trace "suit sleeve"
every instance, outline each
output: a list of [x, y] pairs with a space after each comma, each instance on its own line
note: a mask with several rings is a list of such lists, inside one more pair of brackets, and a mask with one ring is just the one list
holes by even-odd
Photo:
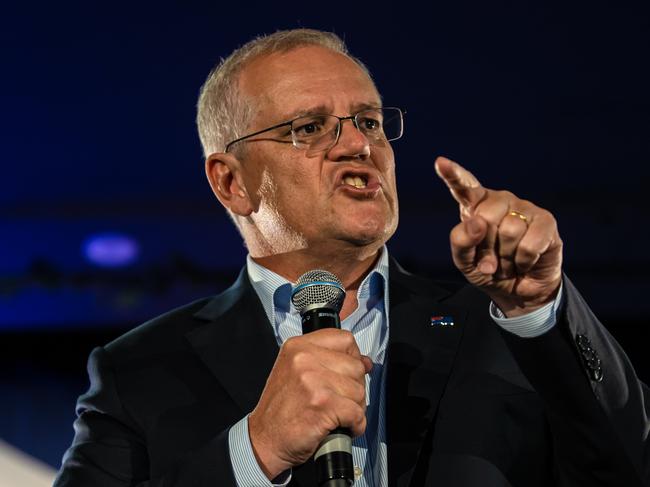
[[630, 361], [620, 346], [593, 314], [571, 282], [564, 278], [564, 303], [559, 315], [557, 325], [542, 335], [532, 338], [521, 338], [502, 329], [502, 334], [523, 372], [540, 395], [545, 404], [553, 437], [557, 483], [562, 486], [585, 485], [637, 487], [650, 485], [650, 468], [648, 433], [650, 429], [647, 386], [639, 380]]
[[186, 454], [185, 458], [169, 468], [162, 477], [150, 478], [149, 460], [145, 433], [125, 409], [120, 400], [114, 371], [104, 348], [96, 348], [89, 357], [88, 370], [90, 381], [89, 391], [80, 397], [77, 404], [77, 418], [74, 424], [75, 435], [71, 446], [64, 455], [62, 465], [53, 487], [170, 487], [195, 486], [236, 487], [230, 460], [228, 444], [228, 428], [199, 448]]

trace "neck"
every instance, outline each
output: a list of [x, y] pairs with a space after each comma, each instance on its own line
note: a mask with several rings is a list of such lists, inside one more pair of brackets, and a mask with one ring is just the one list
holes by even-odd
[[362, 281], [374, 266], [379, 256], [379, 248], [375, 246], [374, 248], [356, 248], [345, 250], [338, 249], [331, 252], [320, 252], [313, 249], [305, 249], [283, 254], [278, 254], [261, 257], [251, 256], [254, 261], [280, 275], [292, 282], [296, 282], [301, 275], [310, 270], [321, 269], [329, 271], [340, 279], [346, 290], [346, 296], [340, 314], [341, 319], [345, 319], [357, 308], [357, 291]]

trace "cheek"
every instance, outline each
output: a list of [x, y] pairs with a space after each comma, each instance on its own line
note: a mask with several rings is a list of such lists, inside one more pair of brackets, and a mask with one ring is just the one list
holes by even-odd
[[321, 181], [320, 165], [318, 161], [308, 160], [293, 160], [287, 164], [277, 168], [276, 175], [277, 181], [282, 187], [284, 191], [290, 194], [296, 194], [308, 192], [312, 193], [312, 197], [316, 197], [316, 192]]
[[317, 205], [320, 192], [318, 187], [320, 176], [312, 171], [307, 171], [305, 167], [298, 164], [284, 166], [280, 167], [276, 167], [271, 176], [274, 182], [273, 187], [274, 192], [271, 196], [275, 202], [278, 209], [288, 221], [301, 220], [303, 213], [311, 211], [312, 213]]
[[371, 157], [377, 168], [384, 174], [394, 174], [395, 166], [395, 159], [392, 147], [389, 144], [385, 146], [371, 146], [372, 154], [371, 152]]
[[392, 194], [396, 194], [396, 184], [395, 163], [393, 157], [383, 160], [380, 169]]

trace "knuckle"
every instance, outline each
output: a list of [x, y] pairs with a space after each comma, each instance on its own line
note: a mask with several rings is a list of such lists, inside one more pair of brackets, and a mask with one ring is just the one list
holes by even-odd
[[530, 208], [536, 208], [536, 205], [530, 201], [526, 199], [521, 198], [517, 198], [516, 195], [513, 194], [513, 198], [514, 197], [520, 200], [520, 205], [521, 205], [523, 209]]
[[537, 211], [537, 218], [545, 221], [550, 222], [554, 220], [554, 218], [551, 212], [543, 208], [536, 207]]
[[538, 252], [536, 248], [531, 243], [523, 242], [519, 245], [518, 249], [518, 253], [524, 258], [533, 258], [537, 256]]
[[358, 347], [355, 338], [351, 331], [345, 330], [341, 330], [340, 339], [341, 348], [347, 352], [354, 352], [358, 353]]
[[464, 234], [463, 224], [462, 223], [457, 225], [451, 230], [450, 235], [450, 241], [453, 243], [457, 242], [460, 243], [462, 242]]
[[355, 387], [353, 400], [357, 403], [361, 403], [365, 404], [365, 400], [366, 392], [365, 384], [363, 385], [357, 383], [357, 386]]
[[488, 194], [484, 198], [479, 205], [485, 208], [491, 207], [494, 205], [502, 205], [516, 197], [510, 191], [504, 190], [489, 190]]
[[466, 231], [463, 223], [460, 223], [451, 230], [449, 238], [451, 246], [454, 248], [464, 249], [473, 246], [474, 242], [469, 236]]
[[354, 340], [354, 335], [348, 330], [341, 330], [341, 339], [343, 343], [347, 346], [354, 345], [352, 344], [356, 345], [355, 338]]
[[365, 413], [365, 409], [362, 407], [357, 407], [356, 409], [355, 418], [355, 422], [359, 425], [364, 425], [364, 429], [365, 427], [366, 417]]
[[352, 409], [348, 409], [344, 414], [339, 417], [341, 425], [350, 429], [353, 437], [360, 436], [362, 433], [359, 428], [359, 424], [356, 418], [356, 413]]
[[298, 375], [298, 382], [306, 388], [310, 388], [315, 382], [315, 379], [314, 374], [312, 371], [306, 370], [301, 372]]
[[355, 361], [353, 365], [355, 377], [359, 377], [362, 378], [364, 377], [366, 373], [366, 369], [363, 361], [361, 359], [356, 361]]
[[310, 355], [309, 353], [303, 350], [295, 350], [291, 356], [292, 358], [292, 366], [298, 370], [306, 368], [304, 367], [311, 362]]
[[351, 419], [352, 421], [352, 428], [357, 436], [362, 435], [365, 431], [367, 425], [366, 420], [365, 412], [362, 407], [357, 407], [354, 411]]
[[322, 410], [327, 408], [330, 402], [331, 398], [331, 393], [327, 390], [323, 388], [319, 388], [313, 392], [310, 396], [309, 403], [310, 407], [317, 410]]
[[281, 349], [286, 352], [290, 353], [298, 347], [299, 347], [299, 337], [290, 337], [282, 344]]
[[521, 234], [521, 230], [516, 224], [512, 223], [517, 221], [513, 220], [513, 222], [508, 221], [511, 219], [506, 219], [500, 224], [499, 229], [499, 235], [501, 239], [514, 240]]

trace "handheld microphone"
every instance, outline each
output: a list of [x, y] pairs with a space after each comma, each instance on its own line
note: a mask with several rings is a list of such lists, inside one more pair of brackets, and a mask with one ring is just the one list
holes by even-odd
[[[292, 292], [292, 302], [301, 315], [303, 334], [326, 328], [335, 328], [340, 329], [340, 322], [339, 313], [345, 297], [345, 290], [339, 279], [332, 273], [322, 270], [312, 270], [302, 275], [299, 279]], [[314, 459], [317, 472], [317, 486], [322, 487], [350, 487], [354, 482], [354, 476], [351, 433], [348, 428], [336, 428], [320, 443], [314, 455]]]

